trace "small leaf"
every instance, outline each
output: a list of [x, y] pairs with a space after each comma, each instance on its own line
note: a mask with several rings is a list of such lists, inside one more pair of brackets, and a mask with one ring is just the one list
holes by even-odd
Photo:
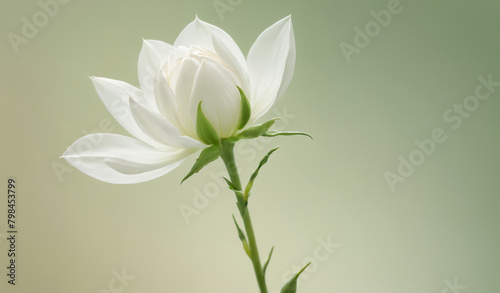
[[274, 245], [271, 249], [267, 260], [263, 267], [263, 273], [265, 274], [269, 263], [272, 255], [273, 253], [274, 247]]
[[238, 89], [240, 93], [241, 99], [241, 106], [240, 117], [238, 125], [237, 130], [240, 130], [244, 128], [244, 127], [248, 122], [250, 118], [251, 114], [251, 109], [250, 104], [245, 94], [241, 88], [237, 86]]
[[201, 106], [202, 102], [200, 100], [197, 111], [196, 129], [196, 133], [201, 141], [207, 144], [212, 145], [216, 144], [219, 142], [219, 138], [217, 133], [215, 129], [208, 119], [206, 117], [204, 114]]
[[243, 232], [240, 228], [233, 214], [233, 219], [238, 231], [238, 235], [240, 240], [241, 240], [245, 251], [249, 257], [250, 258], [251, 258], [251, 254], [249, 246], [244, 233]]
[[269, 137], [284, 136], [288, 136], [301, 135], [306, 136], [312, 139], [313, 139], [312, 136], [304, 132], [292, 131], [283, 131], [269, 130], [262, 134], [262, 136]]
[[237, 206], [239, 210], [242, 217], [243, 217], [246, 210], [247, 204], [247, 203], [244, 198], [244, 196], [241, 190], [236, 189], [233, 184], [230, 180], [224, 177], [223, 178], [226, 182], [228, 185], [230, 190], [234, 191], [237, 199]]
[[256, 170], [253, 172], [247, 185], [244, 192], [244, 197], [247, 202], [250, 192], [250, 191], [257, 176], [261, 168], [268, 160], [271, 154], [281, 147], [276, 147], [268, 152], [263, 158], [260, 162]]
[[222, 178], [227, 182], [225, 183], [227, 183], [230, 190], [235, 191], [239, 191], [233, 184], [230, 180], [225, 177]]
[[220, 146], [218, 145], [213, 145], [209, 147], [204, 149], [200, 154], [200, 155], [195, 162], [189, 173], [182, 179], [181, 184], [190, 177], [194, 174], [200, 171], [202, 168], [218, 158], [220, 154]]
[[304, 267], [296, 274], [285, 284], [280, 292], [283, 293], [296, 293], [297, 283], [298, 278], [300, 275], [311, 263], [310, 262]]
[[265, 133], [275, 122], [278, 118], [274, 118], [274, 119], [268, 121], [262, 124], [257, 125], [250, 127], [239, 134], [235, 136], [233, 140], [238, 141], [236, 140], [246, 139], [250, 139], [258, 137]]
[[233, 219], [238, 231], [238, 235], [240, 240], [242, 241], [246, 240], [245, 234], [243, 232], [240, 228], [233, 214]]

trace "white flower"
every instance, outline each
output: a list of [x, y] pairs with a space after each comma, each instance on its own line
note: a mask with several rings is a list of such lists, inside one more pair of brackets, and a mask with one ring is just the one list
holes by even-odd
[[295, 64], [295, 45], [291, 17], [288, 16], [269, 27], [259, 36], [252, 46], [246, 59], [233, 39], [221, 29], [197, 18], [185, 27], [172, 45], [157, 40], [144, 40], [138, 63], [138, 72], [141, 90], [120, 80], [92, 77], [96, 91], [114, 118], [135, 138], [114, 134], [93, 134], [82, 137], [72, 144], [62, 156], [81, 171], [90, 176], [105, 182], [122, 184], [143, 182], [163, 175], [180, 165], [186, 157], [208, 146], [198, 137], [196, 129], [197, 109], [201, 101], [202, 111], [215, 130], [219, 138], [229, 138], [237, 133], [241, 110], [241, 97], [237, 87], [241, 88], [250, 102], [251, 116], [245, 128], [254, 125], [256, 120], [268, 111], [288, 87], [292, 78]]

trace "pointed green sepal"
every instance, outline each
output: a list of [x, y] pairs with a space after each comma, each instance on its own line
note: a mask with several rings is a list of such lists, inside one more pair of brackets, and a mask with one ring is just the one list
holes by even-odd
[[214, 127], [206, 117], [203, 111], [201, 106], [202, 102], [200, 100], [197, 111], [196, 129], [196, 133], [199, 139], [206, 144], [213, 145], [219, 143], [219, 138], [217, 133]]
[[297, 286], [297, 282], [298, 278], [300, 275], [311, 263], [309, 263], [304, 267], [296, 274], [285, 284], [280, 292], [283, 293], [296, 293]]
[[244, 196], [241, 190], [236, 189], [236, 188], [229, 179], [228, 179], [224, 177], [223, 178], [226, 182], [228, 185], [229, 189], [233, 191], [235, 193], [237, 200], [237, 204], [238, 210], [239, 210], [242, 217], [243, 217], [246, 210], [247, 204], [247, 203], [244, 198]]
[[309, 137], [311, 139], [313, 139], [313, 137], [307, 133], [303, 132], [293, 131], [283, 131], [269, 130], [262, 134], [262, 136], [269, 137], [284, 136], [288, 136], [301, 135]]
[[238, 231], [238, 235], [243, 245], [245, 251], [251, 260], [251, 252], [247, 241], [245, 235], [241, 229], [240, 228], [233, 214], [233, 219]]
[[182, 179], [181, 184], [190, 177], [194, 174], [200, 171], [202, 168], [218, 158], [220, 154], [220, 147], [217, 143], [217, 145], [213, 145], [204, 149], [200, 154], [200, 155], [195, 162], [189, 173]]
[[265, 276], [266, 271], [272, 255], [273, 253], [274, 247], [274, 245], [271, 249], [267, 260], [263, 267], [263, 273]]
[[239, 134], [232, 138], [233, 141], [237, 141], [243, 139], [252, 139], [260, 136], [264, 134], [275, 122], [275, 121], [280, 118], [274, 118], [262, 124], [257, 125], [250, 127]]
[[245, 201], [247, 201], [250, 194], [250, 191], [257, 176], [260, 170], [264, 164], [266, 164], [269, 158], [273, 152], [274, 152], [281, 147], [276, 147], [268, 152], [263, 158], [260, 162], [257, 168], [252, 174], [248, 183], [245, 189], [244, 194]]
[[238, 86], [236, 87], [238, 88], [241, 98], [241, 106], [240, 117], [238, 125], [237, 130], [240, 130], [244, 128], [248, 122], [250, 118], [251, 114], [251, 109], [250, 104], [245, 94], [242, 89]]

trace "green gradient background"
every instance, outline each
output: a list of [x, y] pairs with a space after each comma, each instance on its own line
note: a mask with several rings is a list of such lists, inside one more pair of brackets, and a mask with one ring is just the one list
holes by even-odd
[[[129, 186], [104, 184], [73, 169], [58, 180], [52, 166], [65, 163], [58, 158], [71, 143], [109, 118], [115, 133], [127, 134], [105, 109], [87, 76], [103, 76], [137, 84], [136, 62], [143, 38], [158, 39], [171, 43], [197, 13], [200, 18], [228, 31], [246, 54], [256, 37], [269, 25], [292, 13], [297, 47], [297, 61], [293, 83], [275, 108], [296, 115], [285, 128], [310, 132], [316, 139], [280, 138], [261, 145], [255, 157], [249, 144], [240, 149], [238, 158], [246, 179], [260, 157], [273, 146], [283, 145], [262, 172], [255, 185], [251, 205], [260, 250], [263, 258], [272, 244], [277, 246], [267, 274], [270, 292], [281, 287], [284, 273], [314, 255], [318, 236], [341, 244], [300, 283], [299, 292], [363, 293], [368, 292], [443, 292], [446, 279], [468, 287], [464, 292], [500, 292], [500, 251], [500, 179], [499, 89], [455, 131], [441, 118], [444, 111], [474, 92], [479, 75], [493, 74], [493, 80], [500, 80], [500, 2], [490, 1], [401, 1], [403, 10], [348, 64], [339, 47], [340, 42], [353, 43], [354, 29], [371, 21], [370, 11], [384, 9], [389, 1], [243, 1], [220, 19], [210, 1], [73, 1], [61, 7], [60, 12], [15, 54], [6, 36], [10, 32], [20, 34], [23, 15], [29, 18], [40, 9], [36, 1], [4, 1], [1, 13], [1, 136], [1, 178], [17, 177], [19, 197], [18, 286], [7, 286], [3, 268], [0, 275], [0, 292], [100, 292], [113, 278], [112, 269], [136, 276], [121, 292], [258, 292], [250, 262], [242, 250], [230, 215], [236, 212], [234, 196], [224, 188], [187, 224], [179, 211], [179, 204], [193, 205], [196, 189], [203, 190], [213, 180], [211, 174], [224, 170], [220, 160], [180, 186], [179, 182], [195, 160], [194, 156], [169, 175], [150, 182]], [[383, 177], [385, 171], [396, 172], [398, 155], [406, 156], [416, 148], [413, 140], [427, 138], [436, 126], [444, 129], [449, 138], [393, 193]], [[0, 233], [5, 233], [6, 197], [0, 200]], [[7, 244], [3, 238], [0, 244], [0, 268], [7, 266]]]

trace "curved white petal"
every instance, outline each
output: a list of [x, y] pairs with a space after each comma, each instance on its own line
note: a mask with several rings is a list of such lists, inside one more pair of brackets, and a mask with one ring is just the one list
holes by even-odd
[[153, 112], [143, 105], [135, 101], [131, 97], [130, 101], [131, 111], [135, 120], [141, 129], [153, 139], [159, 143], [172, 147], [181, 148], [195, 148], [197, 149], [207, 147], [204, 144], [190, 137], [182, 136], [177, 128], [173, 125], [164, 117], [157, 113]]
[[175, 47], [183, 46], [187, 47], [196, 46], [207, 48], [214, 52], [214, 47], [212, 41], [212, 35], [216, 35], [224, 45], [241, 63], [245, 62], [244, 56], [235, 41], [223, 30], [218, 27], [203, 21], [196, 17], [194, 21], [187, 25], [181, 32], [174, 43]]
[[169, 172], [181, 164], [184, 159], [195, 151], [187, 149], [176, 149], [172, 148], [167, 151], [160, 151], [142, 142], [130, 137], [114, 134], [101, 134], [93, 134], [82, 137], [72, 144], [65, 152], [62, 157], [82, 172], [92, 177], [105, 182], [119, 184], [130, 184], [142, 182], [154, 179], [163, 175]]
[[227, 67], [235, 73], [243, 90], [248, 97], [250, 97], [250, 90], [249, 83], [248, 70], [247, 65], [245, 60], [241, 60], [236, 56], [233, 53], [225, 44], [220, 37], [214, 34], [212, 40], [215, 51], [220, 59], [224, 62]]
[[173, 124], [178, 127], [181, 125], [179, 118], [179, 108], [176, 102], [176, 98], [174, 93], [168, 83], [161, 69], [157, 74], [155, 81], [155, 99], [157, 107], [160, 113], [165, 117]]
[[129, 99], [131, 97], [140, 102], [144, 102], [143, 96], [141, 91], [133, 86], [125, 82], [106, 78], [92, 77], [91, 79], [99, 96], [109, 111], [118, 122], [132, 135], [144, 142], [158, 148], [164, 147], [147, 136], [142, 130], [135, 121], [130, 110]]
[[256, 110], [252, 115], [252, 120], [254, 120], [266, 112], [285, 91], [288, 87], [291, 81], [293, 75], [295, 63], [295, 43], [291, 17], [288, 16], [277, 22], [268, 28], [260, 35], [252, 46], [247, 57], [247, 62], [250, 78], [252, 110]]
[[241, 99], [237, 87], [238, 83], [233, 73], [219, 63], [206, 59], [202, 61], [194, 82], [191, 100], [191, 115], [192, 119], [196, 119], [197, 108], [200, 101], [202, 101], [202, 108], [204, 113], [216, 130], [220, 137], [224, 138], [232, 135], [237, 125], [239, 119], [241, 103]]
[[191, 99], [195, 77], [201, 64], [195, 59], [189, 57], [182, 60], [176, 78], [175, 83], [173, 83], [175, 87], [175, 96], [179, 111], [178, 113], [182, 126], [191, 137], [196, 137], [195, 125], [190, 117], [190, 111]]
[[154, 82], [156, 75], [164, 61], [166, 60], [170, 52], [174, 51], [174, 47], [164, 42], [155, 40], [143, 40], [143, 44], [139, 55], [138, 64], [138, 76], [140, 84], [145, 96], [145, 104], [149, 107], [153, 106], [156, 103], [153, 97], [154, 87]]

